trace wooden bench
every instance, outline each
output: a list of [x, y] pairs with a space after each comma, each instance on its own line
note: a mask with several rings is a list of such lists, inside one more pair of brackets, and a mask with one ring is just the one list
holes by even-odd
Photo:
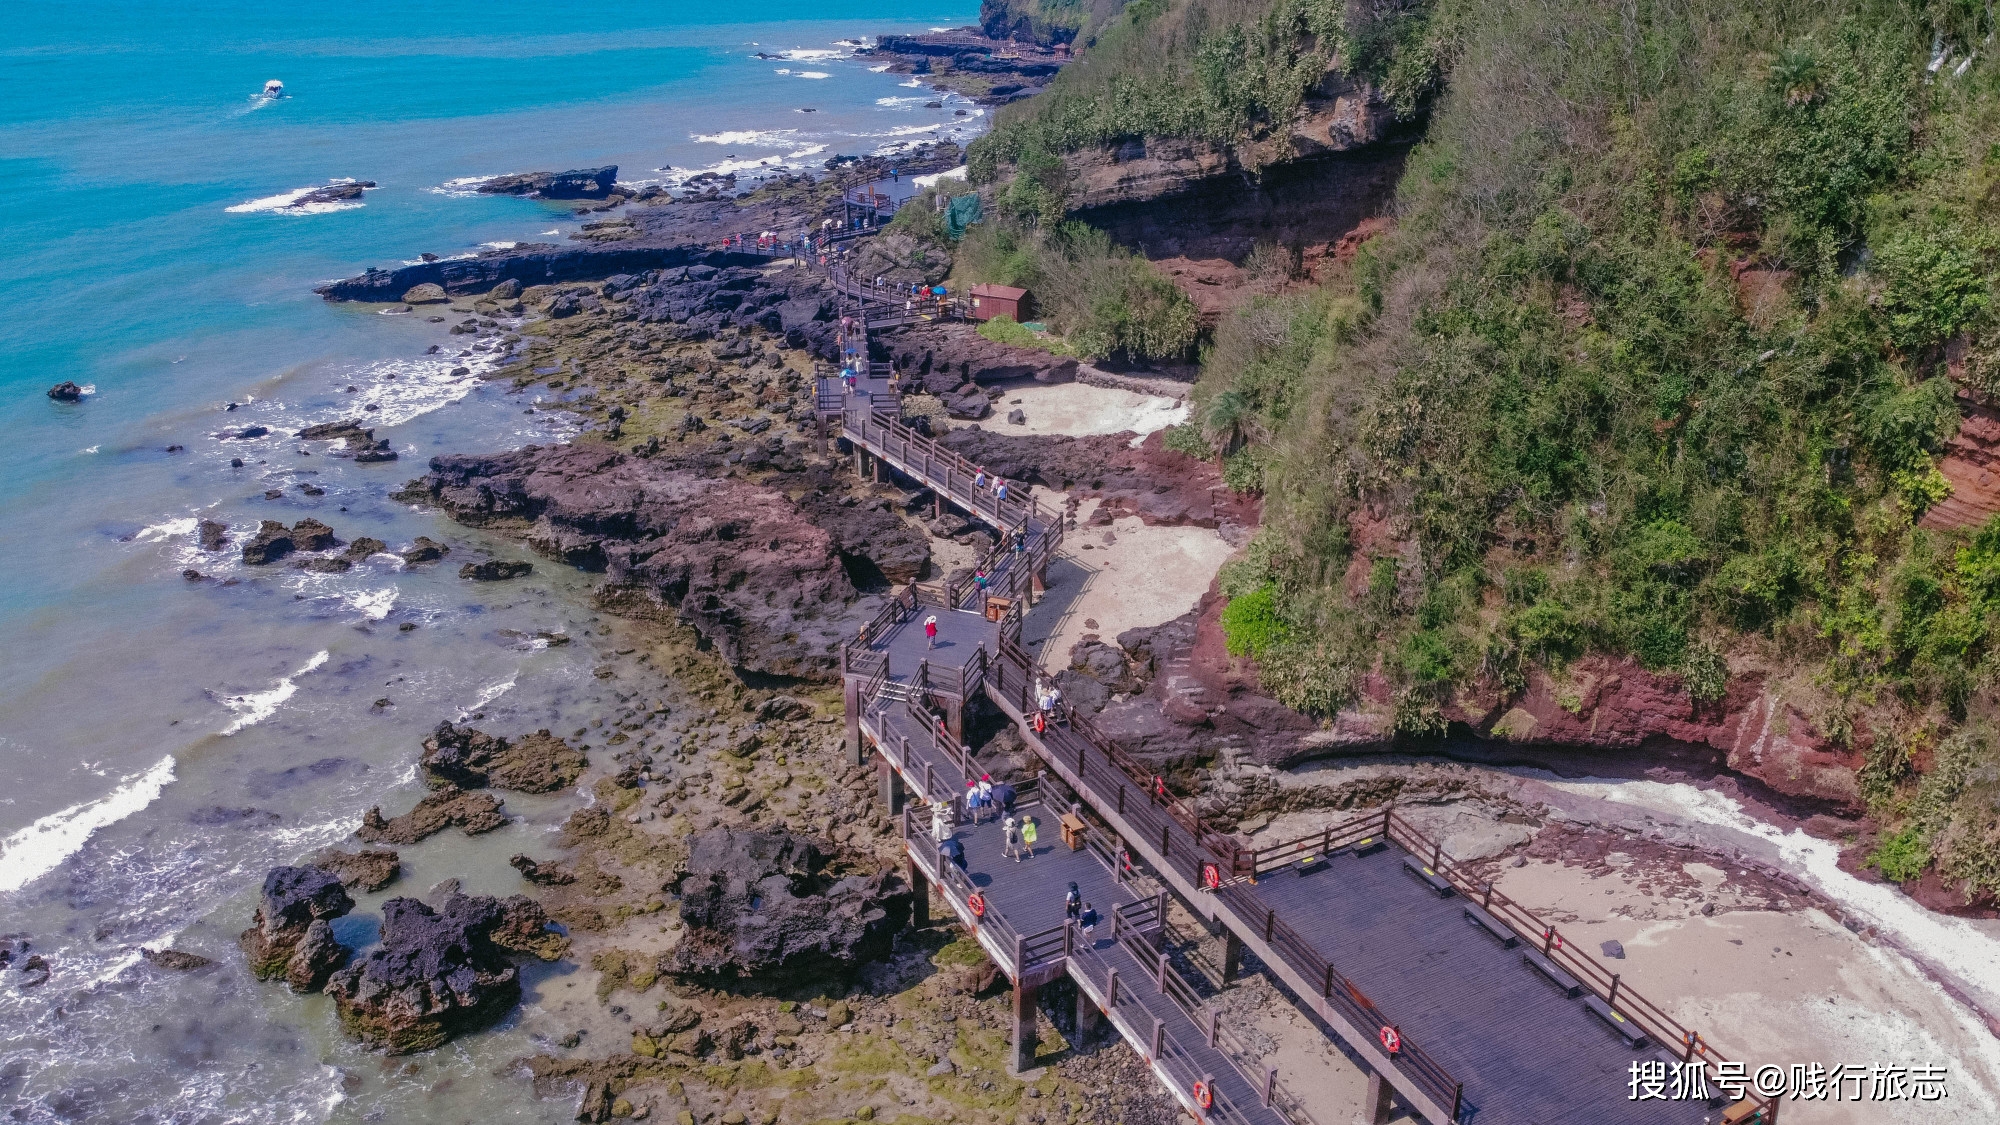
[[1582, 986], [1577, 979], [1554, 963], [1551, 959], [1539, 951], [1532, 949], [1523, 949], [1522, 954], [1523, 959], [1546, 978], [1563, 990], [1567, 996], [1574, 998], [1582, 992]]
[[1441, 897], [1449, 897], [1456, 890], [1448, 880], [1415, 857], [1406, 857], [1403, 862], [1403, 867], [1424, 882]]
[[1478, 905], [1467, 903], [1463, 910], [1464, 917], [1470, 922], [1485, 930], [1500, 940], [1504, 948], [1515, 948], [1520, 938], [1512, 930], [1486, 910]]
[[1293, 868], [1299, 876], [1305, 876], [1323, 869], [1327, 866], [1327, 861], [1325, 856], [1316, 853], [1302, 856], [1293, 862]]
[[1598, 996], [1591, 994], [1584, 998], [1584, 1006], [1613, 1028], [1630, 1047], [1635, 1048], [1645, 1046], [1647, 1039], [1646, 1033], [1624, 1017]]
[[1383, 850], [1387, 847], [1387, 842], [1384, 838], [1372, 836], [1363, 839], [1350, 846], [1350, 850], [1357, 857], [1365, 857]]

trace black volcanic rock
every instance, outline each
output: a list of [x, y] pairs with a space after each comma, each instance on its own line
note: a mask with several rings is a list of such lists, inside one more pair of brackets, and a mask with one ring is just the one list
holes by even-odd
[[593, 169], [573, 170], [559, 173], [543, 172], [499, 176], [480, 183], [475, 189], [478, 193], [524, 195], [548, 199], [604, 199], [611, 194], [616, 182], [617, 165]]
[[487, 560], [479, 563], [467, 563], [462, 565], [459, 572], [459, 578], [478, 581], [503, 581], [527, 575], [533, 568], [532, 563], [518, 560]]
[[428, 784], [454, 784], [462, 788], [480, 788], [488, 785], [525, 792], [552, 792], [575, 782], [587, 765], [585, 755], [545, 729], [511, 741], [444, 721], [424, 740], [421, 761]]
[[669, 957], [668, 968], [679, 974], [780, 984], [844, 974], [861, 964], [885, 957], [910, 910], [910, 890], [894, 872], [836, 875], [830, 868], [830, 857], [814, 840], [789, 832], [715, 828], [691, 837], [687, 861], [669, 886], [680, 895], [680, 914], [688, 929]]
[[265, 520], [260, 523], [259, 532], [242, 548], [242, 561], [248, 565], [267, 565], [292, 553], [296, 547], [289, 528], [277, 521]]
[[435, 1048], [454, 1036], [486, 1027], [503, 1017], [520, 998], [519, 974], [507, 956], [510, 950], [559, 955], [567, 943], [546, 933], [546, 918], [539, 906], [521, 895], [505, 901], [453, 893], [436, 910], [413, 898], [395, 898], [383, 903], [382, 944], [333, 975], [326, 985], [343, 1029], [365, 1043], [394, 1056]]
[[240, 935], [239, 943], [247, 954], [252, 973], [263, 980], [285, 977], [290, 980], [310, 978], [316, 966], [332, 956], [325, 943], [331, 939], [330, 931], [310, 947], [304, 945], [312, 926], [346, 915], [355, 905], [338, 877], [321, 868], [312, 866], [285, 866], [272, 869], [266, 876], [252, 926]]
[[693, 462], [627, 455], [598, 445], [574, 445], [433, 458], [430, 472], [406, 498], [419, 494], [471, 526], [529, 523], [528, 546], [567, 565], [604, 573], [612, 584], [676, 609], [726, 660], [744, 669], [791, 676], [827, 676], [837, 671], [838, 643], [872, 613], [872, 602], [860, 602], [832, 535], [810, 519], [784, 491], [748, 481], [705, 475]]
[[47, 397], [53, 400], [72, 403], [79, 402], [85, 396], [82, 388], [74, 382], [66, 380], [51, 387], [47, 392]]

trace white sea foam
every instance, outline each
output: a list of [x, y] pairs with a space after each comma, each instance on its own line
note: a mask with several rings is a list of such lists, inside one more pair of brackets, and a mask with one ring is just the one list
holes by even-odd
[[441, 184], [427, 189], [428, 193], [460, 198], [478, 196], [477, 186], [497, 177], [491, 176], [470, 176], [448, 180]]
[[136, 542], [149, 543], [193, 534], [197, 530], [198, 520], [194, 517], [185, 517], [166, 520], [144, 528], [133, 537]]
[[812, 62], [852, 57], [848, 50], [823, 49], [794, 49], [780, 52], [779, 57], [789, 60]]
[[517, 669], [505, 679], [482, 688], [472, 702], [462, 709], [455, 721], [462, 722], [469, 718], [472, 714], [506, 693], [516, 685], [519, 673]]
[[873, 66], [867, 69], [872, 73], [882, 73], [887, 72], [890, 68], [892, 64], [881, 64], [883, 65]]
[[237, 696], [219, 696], [217, 700], [237, 714], [237, 719], [220, 733], [227, 736], [260, 722], [269, 717], [297, 692], [297, 678], [309, 673], [324, 665], [330, 657], [329, 651], [321, 650], [292, 675], [282, 678], [270, 690]]
[[91, 455], [97, 453], [101, 447], [100, 445], [94, 445], [77, 451], [82, 455]]
[[889, 108], [904, 108], [922, 105], [931, 99], [921, 95], [899, 97], [891, 96], [876, 99], [875, 104], [880, 107]]
[[793, 72], [788, 68], [778, 68], [773, 72], [782, 76], [790, 76]]
[[397, 600], [400, 592], [394, 586], [385, 589], [372, 591], [350, 591], [342, 595], [343, 602], [352, 609], [359, 612], [369, 621], [379, 621], [385, 618]]
[[785, 129], [781, 130], [739, 130], [725, 131], [712, 134], [694, 134], [691, 138], [698, 143], [708, 143], [733, 147], [755, 147], [780, 148], [793, 145], [798, 134], [797, 130]]
[[904, 82], [898, 84], [899, 86], [911, 88], [923, 88], [926, 84], [920, 79], [914, 77]]
[[800, 71], [795, 76], [802, 79], [809, 79], [818, 80], [831, 78], [831, 74], [827, 72], [817, 71]]
[[0, 893], [16, 891], [51, 871], [84, 846], [94, 833], [149, 806], [174, 779], [175, 758], [169, 754], [142, 773], [128, 777], [114, 790], [103, 798], [77, 804], [43, 817], [0, 842]]
[[[271, 196], [264, 197], [225, 208], [227, 213], [276, 213], [290, 215], [321, 214], [359, 208], [365, 205], [359, 200], [348, 200], [307, 204], [303, 206], [292, 206], [301, 198], [325, 185], [314, 185]], [[353, 182], [346, 179], [337, 179], [330, 182], [335, 184]]]
[[517, 241], [489, 241], [481, 244], [482, 248], [500, 250], [511, 250], [524, 244]]

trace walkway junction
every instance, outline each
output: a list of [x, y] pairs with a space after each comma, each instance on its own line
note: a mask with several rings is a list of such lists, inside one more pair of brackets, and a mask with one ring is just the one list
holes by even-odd
[[[866, 333], [906, 314], [901, 301], [842, 284], [850, 337], [858, 344], [849, 377], [822, 377], [817, 400], [823, 429], [848, 441], [863, 473], [905, 479], [999, 533], [983, 563], [985, 585], [966, 579], [908, 585], [842, 651], [847, 740], [858, 761], [877, 760], [884, 800], [899, 818], [921, 922], [938, 894], [1014, 984], [1014, 1066], [1033, 1066], [1038, 989], [1066, 975], [1075, 983], [1079, 1031], [1108, 1020], [1197, 1123], [1341, 1125], [1288, 1089], [1229, 1018], [1202, 996], [1233, 979], [1251, 953], [1369, 1076], [1367, 1117], [1380, 1124], [1406, 1113], [1432, 1125], [1775, 1125], [1780, 1103], [1751, 1094], [1732, 1100], [1633, 1100], [1634, 1064], [1706, 1064], [1711, 1093], [1722, 1054], [1576, 947], [1558, 929], [1465, 870], [1392, 808], [1368, 812], [1308, 836], [1255, 848], [1206, 826], [1191, 806], [1065, 704], [1041, 708], [1047, 674], [1022, 642], [1021, 624], [1064, 537], [1062, 516], [1018, 495], [999, 497], [976, 465], [902, 423], [888, 365], [868, 361]], [[1013, 721], [1041, 764], [1036, 778], [1015, 785], [1014, 815], [1037, 821], [1043, 841], [1025, 861], [1005, 857], [997, 816], [974, 817], [963, 795], [987, 770], [963, 742], [965, 709], [981, 696]], [[1169, 896], [1225, 940], [1220, 982], [1191, 978], [1167, 954]], [[1072, 881], [1104, 920], [1090, 932], [1065, 917], [1064, 892]], [[934, 838], [931, 808], [948, 806], [942, 828], [957, 849]]]

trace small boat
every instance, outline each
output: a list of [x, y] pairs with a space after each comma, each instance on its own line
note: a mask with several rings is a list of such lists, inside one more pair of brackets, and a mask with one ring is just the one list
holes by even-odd
[[284, 84], [279, 80], [273, 79], [266, 82], [263, 87], [262, 96], [267, 99], [276, 99], [284, 96]]

